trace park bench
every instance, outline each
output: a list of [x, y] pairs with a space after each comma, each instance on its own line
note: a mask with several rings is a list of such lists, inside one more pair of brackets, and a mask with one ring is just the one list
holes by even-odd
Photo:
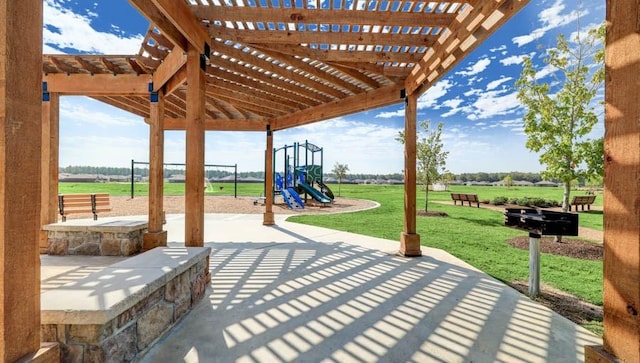
[[92, 194], [59, 194], [58, 197], [59, 212], [62, 217], [62, 221], [65, 222], [67, 214], [78, 213], [93, 213], [93, 220], [97, 220], [98, 214], [100, 212], [105, 212], [113, 210], [110, 203], [110, 198], [108, 193], [94, 193]]
[[584, 208], [586, 204], [588, 210], [590, 210], [590, 205], [594, 203], [596, 196], [594, 195], [589, 195], [585, 196], [574, 196], [574, 197], [569, 206], [569, 211], [571, 211], [573, 205], [574, 206], [576, 211], [578, 210], [578, 206], [581, 206], [581, 210], [584, 211]]
[[462, 206], [463, 204], [464, 206], [464, 202], [468, 202], [469, 206], [472, 206], [472, 203], [475, 203], [478, 208], [480, 203], [477, 194], [452, 193], [451, 192], [451, 197], [454, 202], [454, 205], [457, 205], [457, 202], [460, 201]]

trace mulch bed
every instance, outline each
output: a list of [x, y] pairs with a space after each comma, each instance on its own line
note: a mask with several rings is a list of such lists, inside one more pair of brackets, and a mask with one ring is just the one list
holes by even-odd
[[[603, 246], [595, 243], [579, 239], [570, 239], [565, 237], [561, 243], [554, 242], [554, 237], [542, 237], [540, 243], [541, 252], [546, 253], [571, 257], [580, 259], [593, 260], [602, 260], [603, 256]], [[509, 244], [517, 248], [529, 250], [529, 236], [520, 236], [507, 241]]]
[[[541, 284], [541, 295], [533, 299], [539, 303], [546, 306], [577, 324], [586, 324], [593, 321], [602, 321], [603, 317], [603, 308], [599, 306], [582, 301], [576, 297], [546, 285]], [[554, 242], [554, 237], [542, 237], [540, 243], [541, 252], [589, 260], [602, 260], [603, 254], [603, 246], [595, 243], [584, 240], [563, 238], [563, 242]], [[529, 236], [521, 236], [510, 239], [506, 242], [517, 248], [529, 250]], [[512, 281], [507, 284], [524, 294], [528, 296], [528, 283], [525, 281]]]

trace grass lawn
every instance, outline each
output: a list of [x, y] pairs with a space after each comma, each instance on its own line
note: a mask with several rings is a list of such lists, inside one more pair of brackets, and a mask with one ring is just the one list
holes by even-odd
[[[59, 185], [59, 193], [108, 193], [115, 196], [131, 196], [131, 183], [81, 183], [61, 182]], [[260, 183], [237, 183], [237, 196], [259, 196], [263, 191], [263, 185]], [[211, 184], [205, 191], [205, 195], [234, 195], [234, 183], [216, 183]], [[180, 195], [184, 195], [185, 183], [164, 183], [164, 195], [171, 196]], [[148, 196], [148, 183], [142, 183], [136, 182], [134, 186], [134, 196]]]

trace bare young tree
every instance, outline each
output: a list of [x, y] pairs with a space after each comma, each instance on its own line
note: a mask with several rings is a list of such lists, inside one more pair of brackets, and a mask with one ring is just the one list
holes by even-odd
[[342, 180], [346, 177], [347, 173], [349, 170], [349, 168], [347, 164], [343, 164], [336, 162], [331, 172], [335, 174], [339, 184], [338, 195], [339, 197], [341, 194], [341, 188]]
[[[425, 191], [425, 204], [424, 209], [426, 213], [428, 209], [428, 194], [429, 186], [441, 179], [442, 175], [446, 173], [446, 159], [449, 153], [443, 149], [443, 144], [441, 140], [441, 136], [444, 123], [440, 122], [435, 129], [430, 131], [430, 121], [421, 121], [420, 125], [422, 129], [419, 134], [421, 138], [417, 141], [416, 146], [417, 178], [424, 185]], [[405, 134], [401, 130], [395, 140], [405, 144]]]

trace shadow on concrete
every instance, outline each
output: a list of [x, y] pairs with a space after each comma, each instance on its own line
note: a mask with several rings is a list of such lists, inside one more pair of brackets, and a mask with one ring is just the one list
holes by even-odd
[[[494, 362], [498, 361], [559, 362], [583, 361], [583, 345], [601, 344], [601, 340], [570, 321], [527, 298], [500, 282], [451, 258], [446, 260], [430, 257], [428, 250], [424, 257], [411, 259], [396, 256], [366, 246], [353, 244], [349, 234], [315, 228], [310, 235], [293, 223], [284, 223], [270, 232], [282, 234], [285, 242], [256, 238], [249, 242], [226, 241], [206, 243], [212, 250], [210, 265], [212, 280], [209, 295], [166, 337], [144, 358], [144, 362], [316, 362], [320, 361], [347, 362]], [[322, 242], [313, 236], [322, 235]]]

